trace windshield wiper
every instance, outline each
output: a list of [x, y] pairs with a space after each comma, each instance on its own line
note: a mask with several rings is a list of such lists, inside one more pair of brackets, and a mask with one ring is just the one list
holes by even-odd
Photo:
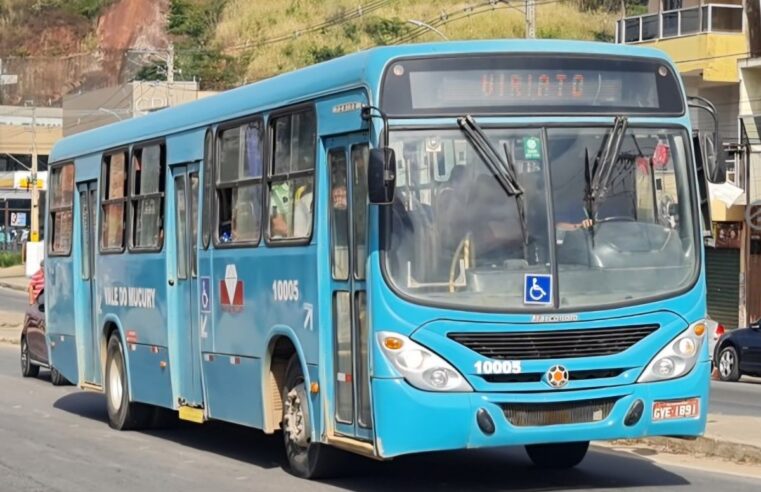
[[619, 159], [622, 145], [628, 125], [627, 117], [619, 116], [615, 119], [613, 127], [596, 154], [593, 166], [590, 170], [589, 153], [587, 149], [585, 153], [585, 208], [588, 220], [596, 221], [597, 206], [606, 198], [615, 166]]
[[476, 122], [469, 114], [458, 119], [458, 124], [465, 135], [471, 142], [479, 155], [495, 177], [507, 195], [515, 198], [521, 227], [525, 256], [528, 238], [523, 197], [524, 190], [518, 181], [516, 168], [506, 144], [504, 146], [504, 160]]

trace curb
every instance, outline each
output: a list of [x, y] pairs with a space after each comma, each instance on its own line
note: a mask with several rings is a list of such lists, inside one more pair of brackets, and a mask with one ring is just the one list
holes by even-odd
[[761, 464], [761, 447], [752, 445], [707, 437], [699, 437], [693, 440], [662, 437], [653, 437], [640, 439], [612, 441], [610, 444], [619, 446], [632, 447], [642, 446], [659, 451], [675, 454], [686, 454], [707, 457], [715, 457], [738, 463]]
[[0, 344], [19, 345], [20, 340], [18, 338], [14, 338], [0, 337]]
[[26, 288], [14, 284], [10, 284], [5, 282], [0, 281], [0, 287], [17, 291], [24, 292], [26, 291]]

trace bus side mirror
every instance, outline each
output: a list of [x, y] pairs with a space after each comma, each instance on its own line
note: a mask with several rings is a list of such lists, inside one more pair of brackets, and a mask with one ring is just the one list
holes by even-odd
[[389, 204], [393, 201], [396, 177], [396, 159], [394, 150], [388, 147], [371, 149], [369, 158], [368, 171], [368, 192], [370, 204]]
[[695, 154], [698, 173], [703, 175], [705, 180], [714, 184], [723, 184], [726, 180], [726, 170], [723, 162], [719, 155], [719, 119], [716, 107], [707, 99], [696, 96], [688, 97], [688, 105], [691, 110], [706, 112], [713, 122], [714, 129], [712, 134], [699, 131], [694, 132], [693, 137], [693, 145]]
[[723, 159], [719, 159], [719, 150], [716, 146], [714, 140], [707, 136], [702, 139], [703, 147], [702, 155], [704, 160], [703, 166], [705, 166], [707, 179], [713, 184], [722, 184], [726, 182], [726, 168]]

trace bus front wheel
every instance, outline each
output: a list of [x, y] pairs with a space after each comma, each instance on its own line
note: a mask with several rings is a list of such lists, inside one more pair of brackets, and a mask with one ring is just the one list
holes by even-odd
[[137, 402], [131, 402], [128, 389], [126, 367], [122, 345], [118, 336], [114, 334], [109, 340], [107, 351], [106, 371], [105, 378], [107, 407], [110, 427], [119, 430], [130, 430], [148, 427], [153, 416], [151, 407]]
[[283, 412], [281, 424], [286, 452], [291, 472], [297, 476], [310, 479], [327, 478], [335, 474], [337, 470], [338, 460], [338, 451], [321, 443], [311, 442], [311, 422], [309, 414], [309, 403], [305, 380], [298, 357], [294, 355], [289, 361], [286, 371], [285, 386], [283, 390]]
[[587, 452], [589, 445], [588, 441], [582, 442], [560, 443], [549, 444], [529, 445], [525, 447], [527, 453], [532, 462], [537, 466], [541, 468], [556, 469], [563, 469], [575, 467], [583, 460]]

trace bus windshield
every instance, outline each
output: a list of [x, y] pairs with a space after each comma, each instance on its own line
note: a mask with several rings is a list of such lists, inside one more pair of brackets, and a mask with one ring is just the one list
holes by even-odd
[[[476, 309], [517, 310], [544, 303], [544, 308], [588, 308], [641, 301], [687, 288], [697, 273], [697, 238], [693, 228], [694, 217], [690, 195], [687, 138], [685, 130], [627, 127], [602, 193], [592, 193], [596, 162], [612, 129], [602, 127], [488, 128], [483, 131], [491, 143], [515, 169], [522, 192], [520, 201], [510, 195], [470, 140], [459, 129], [391, 131], [390, 143], [397, 155], [397, 188], [387, 224], [385, 265], [388, 279], [405, 296], [430, 304]], [[524, 295], [525, 274], [553, 275], [554, 293], [547, 302], [533, 303]], [[521, 214], [526, 223], [524, 232], [521, 225]]]

